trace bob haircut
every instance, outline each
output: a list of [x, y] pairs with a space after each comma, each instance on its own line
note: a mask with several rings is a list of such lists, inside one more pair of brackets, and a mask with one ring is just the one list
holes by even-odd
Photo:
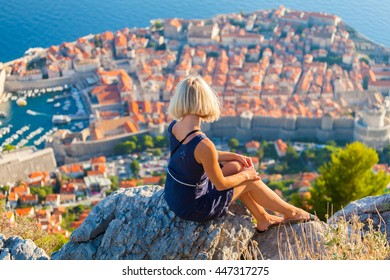
[[217, 96], [204, 79], [199, 75], [189, 75], [178, 83], [175, 93], [168, 107], [168, 112], [173, 119], [179, 120], [185, 116], [191, 114], [196, 114], [205, 122], [213, 122], [219, 119], [221, 114], [221, 107]]

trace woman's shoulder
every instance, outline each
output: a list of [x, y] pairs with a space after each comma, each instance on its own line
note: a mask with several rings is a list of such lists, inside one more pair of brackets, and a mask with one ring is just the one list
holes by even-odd
[[172, 130], [173, 125], [178, 121], [174, 120], [173, 120], [168, 127], [168, 133], [169, 131], [171, 134]]
[[207, 137], [203, 134], [199, 134], [199, 142], [197, 144], [196, 148], [206, 152], [215, 149], [214, 143]]

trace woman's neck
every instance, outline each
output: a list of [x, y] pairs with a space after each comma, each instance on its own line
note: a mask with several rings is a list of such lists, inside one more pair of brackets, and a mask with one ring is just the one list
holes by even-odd
[[200, 129], [201, 120], [199, 116], [194, 114], [190, 114], [192, 115], [187, 115], [182, 118], [180, 122], [186, 127], [187, 127], [190, 129]]

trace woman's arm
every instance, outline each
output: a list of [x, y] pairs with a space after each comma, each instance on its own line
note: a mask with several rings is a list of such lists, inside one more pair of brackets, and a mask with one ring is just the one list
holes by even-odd
[[[240, 172], [236, 174], [229, 176], [224, 176], [218, 162], [218, 153], [214, 145], [210, 140], [206, 138], [199, 143], [195, 149], [194, 154], [196, 160], [203, 165], [203, 167], [208, 177], [218, 190], [223, 190], [233, 188], [239, 185], [248, 180], [256, 180], [260, 179], [258, 173], [254, 170], [253, 166], [247, 164], [243, 166], [247, 168], [245, 168]], [[227, 157], [234, 161], [236, 158]]]
[[249, 157], [235, 153], [230, 152], [222, 151], [217, 150], [218, 156], [218, 162], [232, 161], [234, 160], [240, 162], [244, 167], [248, 167], [253, 166], [252, 159]]

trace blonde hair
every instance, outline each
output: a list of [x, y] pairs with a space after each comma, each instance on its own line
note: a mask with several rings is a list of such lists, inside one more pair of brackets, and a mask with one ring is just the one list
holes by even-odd
[[219, 119], [221, 114], [221, 107], [217, 96], [204, 79], [198, 75], [189, 75], [178, 83], [175, 93], [169, 105], [168, 112], [173, 119], [179, 120], [183, 117], [190, 114], [196, 114], [205, 122], [213, 122]]

